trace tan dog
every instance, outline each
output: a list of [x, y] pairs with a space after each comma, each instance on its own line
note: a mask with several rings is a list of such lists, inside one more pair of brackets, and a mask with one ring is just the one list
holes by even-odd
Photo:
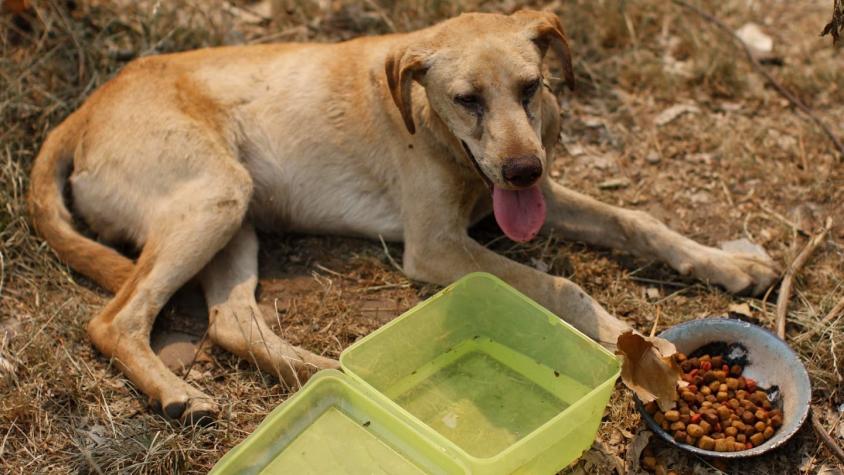
[[[525, 11], [511, 15], [467, 14], [414, 33], [364, 38], [338, 44], [288, 44], [208, 49], [136, 60], [100, 89], [48, 137], [34, 166], [30, 196], [33, 224], [64, 262], [117, 294], [87, 328], [95, 347], [115, 362], [135, 384], [173, 418], [194, 419], [215, 412], [214, 401], [169, 371], [149, 348], [149, 334], [157, 313], [177, 289], [196, 276], [202, 285], [210, 313], [210, 338], [218, 345], [291, 382], [310, 368], [333, 367], [336, 362], [285, 343], [263, 322], [253, 294], [258, 280], [256, 226], [282, 231], [352, 235], [405, 241], [404, 270], [410, 278], [445, 285], [474, 270], [495, 273], [597, 340], [611, 346], [626, 328], [568, 279], [551, 276], [499, 256], [468, 237], [467, 228], [492, 211], [505, 234], [522, 242], [542, 231], [667, 262], [672, 268], [734, 291], [760, 292], [776, 277], [771, 263], [700, 245], [673, 232], [645, 213], [612, 207], [566, 189], [547, 178], [549, 154], [558, 137], [560, 112], [554, 95], [543, 87], [542, 60], [549, 46], [562, 59], [567, 81], [573, 83], [569, 51], [558, 17], [549, 13]], [[127, 241], [143, 249], [136, 263], [75, 231], [62, 196], [69, 182], [75, 211], [104, 241]]]

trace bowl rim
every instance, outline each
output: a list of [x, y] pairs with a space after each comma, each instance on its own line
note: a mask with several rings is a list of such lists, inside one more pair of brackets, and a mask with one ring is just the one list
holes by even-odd
[[805, 380], [810, 394], [809, 403], [802, 408], [797, 418], [798, 422], [792, 430], [784, 432], [780, 431], [771, 439], [759, 446], [746, 450], [735, 452], [721, 452], [706, 450], [687, 444], [677, 442], [671, 434], [661, 428], [645, 410], [644, 405], [634, 393], [634, 398], [637, 408], [649, 429], [674, 446], [701, 456], [726, 459], [735, 459], [759, 456], [783, 445], [803, 426], [807, 418], [811, 404], [811, 382], [804, 364], [800, 358], [788, 344], [768, 329], [741, 319], [721, 316], [713, 316], [686, 321], [670, 327], [659, 333], [660, 337], [670, 330], [684, 327], [700, 325], [704, 322], [716, 320], [729, 325], [740, 325], [755, 331], [765, 332], [775, 339], [789, 358], [799, 362], [796, 366], [799, 377]]

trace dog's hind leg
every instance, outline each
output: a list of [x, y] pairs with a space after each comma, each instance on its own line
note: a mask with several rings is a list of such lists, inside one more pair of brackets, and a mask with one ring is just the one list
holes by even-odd
[[258, 242], [253, 227], [246, 222], [236, 235], [202, 272], [200, 278], [210, 313], [209, 336], [212, 341], [229, 351], [253, 362], [264, 371], [277, 376], [284, 383], [295, 386], [312, 373], [321, 368], [337, 368], [337, 362], [291, 345], [275, 334], [265, 321], [255, 301], [255, 291], [258, 280], [257, 263]]
[[150, 349], [149, 335], [156, 316], [175, 291], [200, 272], [239, 229], [251, 198], [252, 183], [247, 171], [232, 161], [198, 171], [188, 180], [172, 182], [166, 200], [157, 203], [152, 214], [149, 234], [133, 273], [102, 312], [88, 324], [88, 333], [96, 347], [113, 361], [138, 388], [151, 398], [154, 404], [159, 403], [166, 416], [192, 422], [211, 417], [217, 410], [213, 400], [172, 373]]

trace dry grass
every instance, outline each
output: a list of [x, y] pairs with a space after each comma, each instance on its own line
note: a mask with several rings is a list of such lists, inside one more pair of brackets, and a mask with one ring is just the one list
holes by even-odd
[[[192, 2], [39, 1], [35, 11], [20, 18], [0, 17], [0, 281], [0, 337], [0, 353], [15, 369], [0, 379], [0, 463], [7, 472], [166, 473], [207, 471], [223, 453], [245, 437], [289, 392], [244, 362], [216, 350], [184, 376], [208, 394], [217, 395], [224, 410], [217, 425], [199, 429], [176, 427], [148, 410], [145, 399], [87, 342], [83, 325], [109, 296], [58, 263], [28, 226], [23, 198], [30, 166], [45, 133], [134, 56], [212, 45], [287, 40], [332, 41], [361, 34], [411, 30], [468, 9], [508, 11], [529, 3], [558, 10], [573, 41], [579, 92], [562, 98], [567, 117], [555, 172], [564, 183], [611, 203], [648, 210], [678, 230], [709, 244], [745, 236], [766, 247], [780, 263], [795, 256], [793, 222], [799, 206], [817, 218], [832, 215], [838, 226], [798, 279], [787, 330], [791, 338], [814, 326], [844, 294], [844, 168], [821, 133], [793, 111], [755, 76], [732, 45], [706, 24], [664, 1], [587, 0], [544, 2], [508, 0], [447, 2], [434, 0], [329, 2], [277, 0], [278, 13], [273, 19], [256, 4], [235, 2], [240, 7], [212, 8]], [[379, 243], [348, 239], [262, 235], [262, 308], [276, 318], [287, 339], [331, 356], [437, 289], [409, 282], [390, 265]], [[660, 312], [659, 329], [684, 320], [725, 313], [730, 304], [747, 302], [761, 325], [773, 325], [773, 300], [744, 299], [680, 278], [663, 266], [624, 255], [551, 239], [519, 246], [500, 239], [493, 224], [486, 222], [473, 232], [495, 249], [528, 264], [545, 263], [553, 273], [572, 277], [612, 312], [646, 332]], [[763, 2], [758, 0], [719, 1], [716, 13], [734, 28], [754, 20], [775, 38], [776, 52], [785, 62], [771, 72], [844, 135], [839, 125], [844, 109], [844, 61], [818, 33], [830, 15], [828, 1]], [[842, 401], [843, 342], [840, 318], [797, 347], [812, 376], [815, 410], [829, 427], [836, 423]], [[730, 473], [814, 473], [834, 462], [807, 429], [786, 447], [764, 458], [719, 468]], [[620, 389], [614, 395], [599, 436], [606, 449], [622, 457], [639, 423], [628, 392]], [[191, 305], [196, 294], [190, 290], [164, 313], [157, 327], [202, 335], [202, 305]], [[662, 461], [685, 473], [708, 473], [714, 465], [656, 445]], [[653, 117], [673, 104], [691, 102], [701, 109], [660, 127], [653, 125]], [[612, 464], [591, 456], [578, 468], [604, 474]], [[601, 189], [597, 183], [622, 176], [631, 184], [621, 189]], [[658, 300], [645, 295], [650, 286], [660, 291]], [[390, 253], [399, 259], [402, 247], [390, 245]]]

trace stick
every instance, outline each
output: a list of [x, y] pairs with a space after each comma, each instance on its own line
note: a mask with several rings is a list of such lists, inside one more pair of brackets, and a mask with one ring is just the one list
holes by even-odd
[[839, 461], [839, 463], [844, 464], [844, 450], [841, 449], [828, 433], [821, 423], [814, 411], [811, 412], [811, 421], [814, 429], [823, 443], [829, 450]]
[[750, 49], [732, 30], [716, 17], [683, 0], [672, 0], [672, 2], [695, 13], [729, 35], [735, 41], [740, 44], [747, 58], [754, 70], [760, 74], [776, 89], [778, 93], [784, 97], [793, 105], [801, 111], [818, 126], [833, 143], [838, 150], [841, 158], [844, 159], [844, 145], [824, 122], [814, 114], [812, 110], [799, 99], [788, 91], [778, 82], [774, 78], [757, 60]]
[[811, 239], [799, 254], [789, 266], [784, 275], [777, 300], [776, 325], [776, 333], [781, 339], [785, 340], [785, 333], [787, 309], [791, 294], [793, 283], [795, 276], [808, 260], [815, 250], [823, 241], [830, 230], [832, 225], [832, 218], [827, 218], [826, 223], [822, 231]]
[[822, 330], [825, 325], [837, 317], [844, 311], [844, 296], [838, 302], [822, 320], [812, 329], [794, 338], [793, 341], [796, 343], [802, 342], [810, 338]]

